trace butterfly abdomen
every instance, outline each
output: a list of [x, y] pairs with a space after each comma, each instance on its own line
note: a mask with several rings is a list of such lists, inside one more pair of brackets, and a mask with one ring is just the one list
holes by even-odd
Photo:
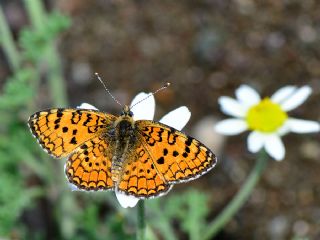
[[119, 121], [116, 123], [115, 128], [115, 151], [113, 155], [112, 161], [111, 172], [112, 180], [117, 183], [120, 179], [122, 174], [123, 165], [125, 164], [125, 156], [128, 151], [133, 144], [135, 143], [136, 139], [135, 140], [134, 130], [133, 119], [129, 116], [123, 116], [125, 117], [120, 117]]
[[111, 177], [113, 181], [114, 182], [118, 182], [119, 179], [121, 174], [121, 171], [123, 163], [123, 159], [119, 158], [116, 156], [115, 155], [112, 159], [111, 173]]

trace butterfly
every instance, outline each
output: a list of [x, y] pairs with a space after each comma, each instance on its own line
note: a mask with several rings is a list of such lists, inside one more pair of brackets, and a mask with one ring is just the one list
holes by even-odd
[[114, 190], [141, 199], [145, 199], [160, 196], [167, 193], [174, 184], [190, 181], [203, 175], [215, 166], [217, 159], [213, 152], [197, 140], [171, 127], [161, 123], [149, 120], [133, 120], [133, 114], [129, 106], [124, 106], [121, 114], [117, 116], [96, 110], [64, 108], [55, 108], [37, 112], [30, 116], [28, 123], [31, 131], [43, 149], [49, 154], [57, 158], [68, 158], [65, 167], [65, 173], [69, 182], [79, 189], [87, 191], [108, 190]]

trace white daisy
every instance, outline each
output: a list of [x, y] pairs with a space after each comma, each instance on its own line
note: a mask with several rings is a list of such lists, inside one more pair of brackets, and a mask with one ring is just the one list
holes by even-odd
[[285, 155], [285, 149], [281, 137], [289, 132], [302, 133], [320, 132], [320, 124], [314, 121], [302, 120], [289, 117], [287, 112], [292, 110], [301, 105], [308, 97], [312, 91], [311, 87], [305, 86], [298, 88], [294, 86], [286, 86], [275, 92], [272, 96], [261, 99], [258, 93], [252, 88], [246, 85], [242, 85], [235, 91], [236, 99], [224, 96], [220, 97], [218, 101], [224, 113], [233, 117], [229, 119], [223, 120], [215, 126], [215, 130], [219, 133], [226, 135], [234, 135], [239, 134], [247, 130], [251, 131], [247, 139], [247, 143], [249, 151], [255, 153], [264, 148], [268, 154], [276, 160], [282, 160]]
[[[130, 105], [134, 120], [153, 120], [154, 116], [155, 108], [155, 101], [154, 97], [151, 93], [147, 93], [141, 92], [133, 99]], [[182, 130], [182, 128], [186, 125], [190, 118], [191, 114], [187, 107], [183, 106], [170, 112], [161, 118], [160, 122], [169, 126], [173, 127], [178, 130]], [[140, 199], [127, 195], [123, 193], [116, 191], [115, 193], [118, 200], [121, 206], [125, 208], [130, 207], [134, 207]], [[84, 102], [79, 108], [91, 109], [98, 110], [93, 106]], [[72, 190], [75, 190], [73, 186]], [[147, 98], [145, 97], [150, 96]], [[141, 101], [140, 103], [137, 102]], [[138, 103], [137, 105], [134, 104]]]

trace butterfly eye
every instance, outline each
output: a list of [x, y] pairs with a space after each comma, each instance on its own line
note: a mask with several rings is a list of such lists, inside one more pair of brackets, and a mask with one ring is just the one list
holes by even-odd
[[129, 111], [123, 110], [121, 113], [122, 116], [128, 116], [132, 117], [133, 116], [133, 112], [131, 111]]

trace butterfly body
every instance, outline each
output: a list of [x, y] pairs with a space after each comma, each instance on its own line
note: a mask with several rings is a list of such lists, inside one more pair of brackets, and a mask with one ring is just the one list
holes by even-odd
[[135, 129], [134, 121], [132, 117], [133, 115], [128, 106], [125, 106], [122, 113], [114, 123], [112, 128], [108, 131], [105, 137], [109, 139], [111, 149], [115, 149], [112, 155], [111, 174], [113, 182], [117, 183], [120, 179], [123, 166], [126, 160], [126, 155], [130, 149], [134, 149], [137, 139]]
[[65, 168], [65, 172], [69, 181], [79, 189], [88, 191], [93, 190], [114, 190], [143, 199], [162, 195], [168, 192], [174, 184], [189, 181], [202, 175], [215, 166], [216, 157], [210, 150], [197, 140], [184, 134], [178, 130], [157, 122], [146, 120], [135, 121], [129, 107], [125, 106], [120, 117], [94, 110], [80, 109], [51, 109], [38, 112], [32, 115], [29, 120], [29, 127], [41, 146], [50, 154], [58, 158], [68, 157]]

